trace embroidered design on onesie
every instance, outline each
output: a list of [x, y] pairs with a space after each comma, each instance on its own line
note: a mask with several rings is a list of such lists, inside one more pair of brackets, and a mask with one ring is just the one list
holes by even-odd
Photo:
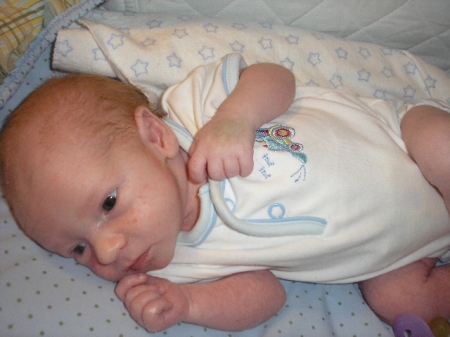
[[278, 124], [268, 128], [261, 128], [256, 130], [255, 134], [257, 142], [263, 142], [265, 147], [266, 147], [270, 150], [277, 151], [286, 151], [291, 153], [295, 158], [299, 160], [303, 163], [307, 163], [307, 158], [306, 154], [302, 152], [303, 148], [302, 144], [291, 141], [295, 134], [294, 128]]

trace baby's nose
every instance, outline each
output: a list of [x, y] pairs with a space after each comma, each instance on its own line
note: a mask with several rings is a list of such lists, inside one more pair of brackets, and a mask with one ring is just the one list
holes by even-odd
[[106, 265], [113, 263], [118, 258], [119, 252], [125, 245], [126, 241], [125, 237], [119, 234], [117, 235], [109, 235], [107, 236], [100, 233], [99, 237], [95, 240], [94, 244], [94, 248], [96, 256], [98, 260], [101, 264]]

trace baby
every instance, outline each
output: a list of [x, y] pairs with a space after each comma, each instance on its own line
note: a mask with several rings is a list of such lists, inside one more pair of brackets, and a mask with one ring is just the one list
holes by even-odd
[[117, 281], [116, 293], [137, 323], [150, 331], [161, 330], [182, 321], [225, 330], [242, 330], [258, 325], [276, 313], [284, 304], [285, 292], [278, 278], [302, 281], [332, 283], [359, 282], [365, 299], [382, 320], [391, 324], [400, 313], [416, 314], [427, 321], [438, 316], [450, 318], [450, 265], [436, 266], [437, 259], [447, 255], [450, 245], [450, 110], [443, 102], [429, 101], [400, 107], [381, 100], [359, 98], [337, 91], [305, 87], [295, 88], [294, 75], [279, 65], [263, 63], [246, 67], [240, 56], [232, 54], [217, 62], [197, 68], [182, 82], [169, 88], [161, 99], [163, 113], [154, 112], [143, 94], [127, 84], [103, 77], [76, 75], [50, 80], [26, 99], [7, 120], [0, 138], [1, 177], [4, 195], [19, 226], [36, 242], [49, 251], [72, 258], [105, 279]]

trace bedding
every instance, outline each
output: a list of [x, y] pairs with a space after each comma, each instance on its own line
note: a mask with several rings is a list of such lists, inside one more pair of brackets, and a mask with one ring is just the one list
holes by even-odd
[[294, 72], [298, 85], [315, 86], [344, 90], [357, 95], [394, 100], [414, 100], [422, 98], [435, 98], [450, 100], [449, 86], [450, 80], [443, 71], [430, 66], [410, 53], [370, 44], [345, 41], [323, 34], [296, 27], [288, 27], [275, 24], [264, 24], [192, 17], [188, 15], [170, 15], [147, 13], [132, 13], [94, 10], [78, 22], [85, 27], [61, 30], [56, 41], [53, 57], [53, 66], [59, 70], [94, 73], [106, 76], [117, 77], [130, 82], [145, 92], [150, 98], [159, 97], [166, 87], [181, 80], [196, 66], [217, 60], [229, 53], [241, 53], [248, 64], [259, 62], [270, 62], [279, 63]]
[[47, 24], [55, 17], [75, 4], [79, 0], [4, 0], [0, 6], [0, 35], [0, 85], [8, 73], [14, 69], [15, 64], [21, 57], [27, 49], [30, 44], [42, 29]]
[[[269, 61], [281, 63], [293, 70], [299, 84], [339, 88], [356, 94], [390, 99], [395, 101], [437, 98], [450, 102], [450, 80], [444, 71], [450, 69], [450, 2], [445, 0], [427, 1], [340, 1], [304, 1], [292, 2], [280, 0], [264, 1], [255, 0], [213, 1], [131, 1], [111, 0], [100, 4], [101, 0], [82, 0], [46, 24], [0, 87], [0, 115], [2, 119], [29, 93], [47, 78], [60, 75], [67, 71], [96, 72], [110, 76], [126, 77], [145, 90], [152, 99], [156, 99], [164, 88], [183, 77], [195, 65], [216, 60], [224, 54], [232, 51], [241, 53], [248, 62]], [[23, 235], [2, 200], [0, 204], [0, 243], [0, 336], [149, 336], [130, 317], [113, 292], [114, 284], [97, 277], [88, 270], [72, 261], [47, 253]], [[356, 284], [328, 285], [282, 281], [287, 291], [287, 302], [281, 311], [267, 322], [255, 328], [242, 332], [224, 332], [182, 323], [153, 336], [393, 336], [392, 330], [381, 322], [366, 305]], [[141, 46], [139, 56], [122, 52], [128, 44]], [[436, 66], [429, 65], [405, 48], [419, 53]], [[153, 87], [147, 84], [150, 77], [154, 81]], [[142, 15], [134, 12], [153, 12]], [[82, 17], [78, 24], [71, 23]], [[382, 46], [371, 44], [378, 41]]]

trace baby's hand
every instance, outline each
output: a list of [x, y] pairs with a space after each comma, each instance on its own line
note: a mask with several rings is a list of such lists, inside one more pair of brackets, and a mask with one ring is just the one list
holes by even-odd
[[160, 331], [176, 324], [182, 321], [187, 317], [189, 309], [189, 303], [187, 297], [182, 291], [180, 286], [165, 279], [154, 277], [144, 274], [134, 274], [123, 277], [116, 286], [115, 292], [119, 299], [122, 300], [130, 315], [138, 324], [150, 332]]
[[253, 166], [253, 149], [255, 137], [255, 131], [244, 118], [219, 117], [217, 114], [212, 120], [205, 124], [197, 133], [194, 141], [189, 151], [190, 157], [188, 168], [190, 176], [194, 181], [201, 182], [208, 177], [214, 180], [221, 180], [239, 175], [246, 177], [252, 172]]

